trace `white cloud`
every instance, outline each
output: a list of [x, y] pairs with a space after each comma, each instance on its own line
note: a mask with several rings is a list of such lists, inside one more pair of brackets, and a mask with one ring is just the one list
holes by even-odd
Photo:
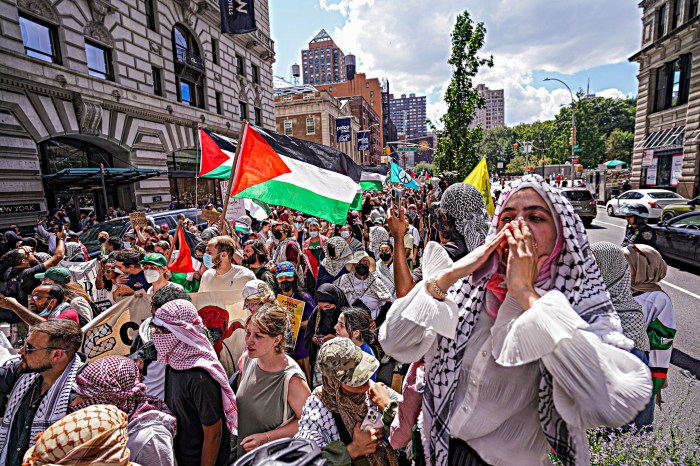
[[[601, 0], [561, 0], [556, 2], [544, 0], [443, 0], [427, 3], [423, 0], [319, 0], [321, 9], [340, 12], [346, 19], [345, 24], [330, 33], [343, 50], [358, 56], [358, 69], [370, 76], [388, 77], [393, 94], [414, 93], [428, 95], [428, 115], [434, 121], [444, 112], [445, 106], [442, 97], [451, 76], [451, 70], [447, 62], [451, 50], [450, 37], [457, 15], [466, 8], [474, 21], [484, 21], [487, 30], [486, 43], [481, 55], [493, 54], [495, 66], [480, 73], [474, 82], [484, 82], [491, 88], [505, 88], [507, 124], [549, 118], [570, 101], [570, 94], [564, 89], [547, 90], [532, 82], [532, 72], [538, 70], [570, 74], [593, 67], [622, 62], [639, 47], [641, 22], [639, 10], [634, 2]], [[609, 89], [597, 95], [623, 96], [619, 90]]]
[[621, 91], [619, 89], [612, 88], [610, 89], [606, 89], [595, 93], [597, 97], [602, 97], [618, 99], [625, 99], [627, 96]]

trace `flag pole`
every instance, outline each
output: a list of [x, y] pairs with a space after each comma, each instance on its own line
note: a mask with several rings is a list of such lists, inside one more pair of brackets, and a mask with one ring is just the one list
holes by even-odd
[[[201, 161], [202, 153], [201, 155], [200, 132], [200, 128], [198, 123], [197, 128], [196, 140], [197, 154], [197, 170], [195, 178], [195, 201], [194, 205], [195, 213], [195, 226], [199, 225], [198, 218], [199, 220], [198, 209], [198, 184], [199, 172], [201, 169]], [[181, 203], [177, 202], [180, 204], [178, 207], [181, 207]]]
[[230, 193], [232, 192], [233, 182], [236, 173], [237, 164], [243, 141], [245, 130], [248, 125], [247, 120], [243, 120], [239, 132], [239, 134], [236, 149], [232, 163], [232, 167], [227, 189], [227, 194], [225, 197], [223, 207], [220, 218], [222, 233], [226, 233], [227, 229], [224, 227], [226, 223], [226, 215], [230, 199], [231, 198]]

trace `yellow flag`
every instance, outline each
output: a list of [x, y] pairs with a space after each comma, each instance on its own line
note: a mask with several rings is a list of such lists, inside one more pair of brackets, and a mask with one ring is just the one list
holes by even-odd
[[484, 199], [485, 207], [489, 214], [493, 216], [495, 209], [494, 202], [491, 195], [490, 186], [490, 181], [486, 159], [484, 156], [469, 175], [465, 178], [464, 183], [472, 185], [480, 191]]

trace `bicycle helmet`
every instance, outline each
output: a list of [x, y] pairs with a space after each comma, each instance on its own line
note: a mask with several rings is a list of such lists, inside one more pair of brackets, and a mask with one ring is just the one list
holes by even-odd
[[259, 447], [247, 453], [235, 462], [233, 466], [323, 466], [327, 464], [321, 455], [321, 451], [313, 441], [306, 439], [285, 438], [270, 442]]
[[629, 204], [625, 204], [620, 207], [617, 214], [627, 217], [633, 216], [641, 218], [649, 218], [649, 209], [644, 205], [640, 203], [631, 203]]

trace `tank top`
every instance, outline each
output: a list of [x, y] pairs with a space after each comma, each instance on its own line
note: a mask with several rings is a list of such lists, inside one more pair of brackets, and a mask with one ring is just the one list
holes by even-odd
[[238, 410], [238, 430], [237, 445], [239, 457], [245, 453], [240, 446], [240, 442], [249, 435], [270, 431], [279, 427], [289, 419], [283, 419], [285, 407], [286, 405], [289, 418], [295, 414], [284, 397], [285, 380], [288, 372], [292, 373], [291, 377], [298, 377], [305, 381], [304, 374], [298, 365], [291, 357], [287, 356], [288, 365], [285, 369], [274, 372], [264, 371], [258, 367], [257, 359], [245, 358], [243, 365], [242, 377], [236, 395]]

